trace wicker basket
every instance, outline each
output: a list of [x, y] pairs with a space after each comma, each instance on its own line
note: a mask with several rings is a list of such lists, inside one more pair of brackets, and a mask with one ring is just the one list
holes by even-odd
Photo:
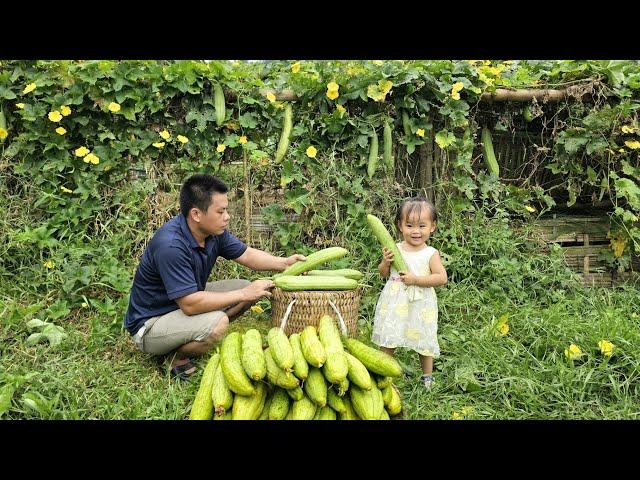
[[[362, 288], [342, 291], [284, 291], [276, 286], [272, 291], [271, 301], [272, 305], [272, 326], [280, 326], [287, 313], [287, 309], [291, 305], [284, 328], [286, 335], [303, 331], [306, 326], [311, 325], [318, 327], [320, 317], [324, 314], [329, 314], [335, 318], [338, 316], [330, 303], [333, 303], [342, 317], [347, 328], [348, 336], [352, 337], [356, 335]], [[337, 317], [338, 328], [340, 328], [340, 321]]]

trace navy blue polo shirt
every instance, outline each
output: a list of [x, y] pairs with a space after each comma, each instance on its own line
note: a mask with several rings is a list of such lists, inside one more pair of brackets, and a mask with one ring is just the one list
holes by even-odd
[[167, 222], [156, 232], [145, 249], [135, 273], [129, 304], [124, 320], [125, 327], [133, 336], [148, 318], [166, 314], [179, 308], [175, 299], [203, 290], [218, 256], [230, 260], [240, 257], [246, 250], [248, 246], [226, 230], [220, 235], [206, 237], [204, 249], [200, 246], [189, 229], [184, 216], [180, 214]]

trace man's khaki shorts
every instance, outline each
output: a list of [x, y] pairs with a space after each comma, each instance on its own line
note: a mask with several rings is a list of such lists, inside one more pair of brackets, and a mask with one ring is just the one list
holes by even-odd
[[[191, 341], [202, 341], [209, 336], [218, 324], [221, 318], [226, 315], [225, 311], [215, 311], [189, 316], [184, 314], [180, 308], [164, 315], [151, 318], [145, 321], [144, 325], [133, 337], [134, 342], [140, 350], [153, 355], [163, 355], [170, 352]], [[237, 290], [246, 287], [250, 282], [242, 279], [235, 279], [207, 283], [204, 291], [223, 292]]]

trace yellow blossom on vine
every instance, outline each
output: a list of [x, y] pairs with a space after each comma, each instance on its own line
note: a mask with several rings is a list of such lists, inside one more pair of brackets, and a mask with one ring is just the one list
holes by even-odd
[[83, 161], [86, 163], [90, 163], [96, 165], [100, 163], [99, 157], [92, 153], [90, 153], [84, 157]]
[[71, 114], [72, 112], [71, 108], [65, 105], [63, 105], [60, 110], [62, 115], [65, 116], [67, 116]]
[[43, 263], [43, 265], [48, 269], [53, 269], [55, 267], [55, 263], [51, 260], [48, 260]]
[[533, 207], [529, 205], [527, 205], [526, 204], [525, 209], [528, 211], [532, 213], [536, 211], [537, 210]]
[[575, 345], [576, 344], [571, 344], [568, 348], [564, 350], [564, 353], [567, 358], [571, 360], [575, 360], [580, 358], [582, 356], [582, 352], [579, 346]]
[[159, 135], [165, 140], [169, 140], [171, 137], [171, 135], [166, 129], [160, 132], [159, 131]]
[[317, 154], [317, 149], [314, 147], [313, 146], [309, 146], [306, 150], [306, 155], [311, 158], [315, 158]]
[[25, 105], [24, 103], [16, 103], [15, 106], [19, 109], [24, 109]]
[[337, 91], [339, 90], [339, 86], [338, 84], [334, 82], [331, 82], [327, 84], [327, 91]]
[[621, 127], [621, 131], [624, 133], [633, 133], [637, 131], [638, 130], [637, 128], [632, 126], [633, 125], [625, 125]]
[[632, 149], [636, 149], [640, 148], [640, 141], [634, 140], [628, 140], [624, 142], [626, 146]]
[[295, 62], [291, 67], [291, 71], [294, 73], [298, 73], [300, 70], [300, 66], [301, 68], [300, 62]]
[[36, 89], [36, 84], [34, 83], [28, 83], [30, 84], [26, 85], [22, 93], [24, 94], [29, 93]]
[[166, 144], [165, 142], [155, 142], [157, 143], [153, 143], [152, 145], [157, 148], [160, 149], [164, 148]]
[[221, 153], [225, 151], [226, 147], [226, 145], [222, 144], [218, 144], [216, 150], [219, 153]]
[[54, 130], [60, 135], [62, 135], [66, 134], [67, 130], [63, 127], [59, 127]]
[[337, 105], [336, 108], [341, 114], [345, 112], [347, 110], [341, 105]]
[[184, 144], [188, 143], [189, 141], [190, 140], [186, 137], [182, 135], [178, 135], [177, 138], [177, 140]]
[[276, 96], [271, 92], [270, 92], [266, 94], [266, 98], [271, 102], [275, 102], [276, 98]]
[[255, 313], [263, 313], [264, 311], [262, 307], [258, 305], [255, 305], [251, 306], [251, 311]]
[[111, 112], [115, 113], [121, 110], [121, 105], [115, 102], [111, 102], [108, 106], [108, 108]]
[[0, 128], [0, 140], [2, 140], [6, 139], [8, 135], [8, 131], [5, 129], [1, 127]]
[[72, 190], [69, 189], [63, 186], [59, 187], [61, 188], [62, 192], [67, 193], [72, 193]]
[[611, 357], [613, 352], [614, 344], [608, 341], [603, 339], [598, 342], [598, 347], [599, 347], [602, 354], [606, 357]]
[[416, 131], [416, 135], [421, 136], [419, 137], [424, 137], [425, 133], [425, 130], [423, 129], [419, 129]]
[[82, 146], [82, 147], [77, 148], [74, 153], [78, 157], [83, 157], [86, 155], [91, 151], [86, 148], [87, 147]]
[[50, 111], [48, 115], [49, 120], [53, 122], [58, 122], [63, 118], [59, 111]]
[[239, 139], [239, 143], [244, 145], [245, 144], [249, 141], [248, 140], [246, 136], [241, 136]]
[[451, 97], [455, 100], [459, 100], [460, 98], [459, 92], [464, 88], [464, 84], [461, 82], [457, 82], [452, 86]]
[[339, 97], [339, 94], [337, 90], [331, 90], [327, 91], [326, 95], [329, 99], [333, 100]]

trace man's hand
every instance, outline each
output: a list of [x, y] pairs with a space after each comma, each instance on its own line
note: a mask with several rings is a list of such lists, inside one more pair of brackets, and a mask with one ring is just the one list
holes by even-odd
[[274, 284], [272, 280], [255, 280], [241, 290], [243, 291], [244, 301], [254, 301], [259, 299], [264, 296], [269, 297], [273, 294], [268, 290], [274, 287]]
[[410, 272], [406, 273], [400, 273], [400, 281], [404, 283], [406, 284], [404, 285], [417, 285], [418, 283], [418, 276]]
[[382, 252], [383, 254], [383, 258], [382, 263], [383, 263], [385, 267], [390, 267], [393, 261], [394, 253], [390, 250], [385, 247], [384, 247]]
[[305, 261], [306, 259], [307, 258], [303, 255], [299, 254], [295, 254], [290, 256], [285, 259], [285, 263], [287, 267], [292, 265], [298, 261]]

